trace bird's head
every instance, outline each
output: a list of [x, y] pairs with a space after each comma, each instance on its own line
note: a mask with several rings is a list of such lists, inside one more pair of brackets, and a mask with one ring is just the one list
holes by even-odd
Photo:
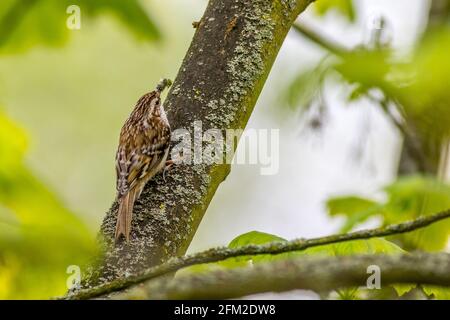
[[170, 86], [173, 82], [169, 79], [161, 79], [157, 86], [155, 90], [145, 94], [139, 99], [137, 103], [136, 108], [141, 109], [143, 112], [152, 114], [159, 112], [161, 105], [161, 100], [160, 96], [164, 89]]

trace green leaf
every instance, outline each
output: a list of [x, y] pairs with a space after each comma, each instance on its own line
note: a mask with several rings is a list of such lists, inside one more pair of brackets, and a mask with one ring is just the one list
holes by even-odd
[[429, 296], [429, 298], [440, 300], [450, 300], [450, 289], [445, 287], [432, 286], [428, 285], [423, 285], [422, 287], [424, 292]]
[[[151, 41], [159, 39], [161, 35], [158, 28], [143, 6], [142, 6], [138, 0], [129, 0], [125, 1], [121, 0], [79, 0], [80, 4], [81, 10], [86, 9], [89, 15], [94, 17], [104, 12], [112, 13], [116, 18], [136, 36], [144, 40], [149, 40]], [[73, 4], [73, 0], [66, 0], [70, 3]]]
[[141, 39], [153, 41], [159, 38], [160, 34], [158, 29], [138, 0], [64, 0], [2, 0], [0, 4], [0, 53], [22, 52], [36, 45], [55, 46], [60, 46], [66, 43], [68, 36], [79, 31], [69, 30], [66, 25], [69, 15], [65, 10], [71, 5], [79, 5], [81, 14], [81, 31], [90, 27], [88, 22], [101, 14], [108, 13], [115, 17], [133, 34]]
[[395, 244], [385, 239], [381, 238], [371, 238], [373, 239], [361, 240], [356, 240], [343, 242], [311, 248], [301, 251], [297, 253], [304, 255], [311, 255], [322, 254], [332, 256], [344, 256], [362, 254], [393, 254], [404, 253], [405, 251]]
[[[421, 216], [433, 214], [450, 208], [450, 186], [440, 182], [433, 178], [417, 176], [403, 178], [392, 184], [385, 189], [389, 199], [385, 206], [384, 224], [387, 225], [417, 218]], [[409, 233], [394, 237], [401, 241], [406, 249], [411, 250], [440, 251], [446, 247], [450, 233], [450, 220], [444, 220], [428, 227]]]
[[277, 241], [284, 242], [287, 240], [280, 237], [267, 233], [255, 231], [251, 231], [244, 234], [240, 235], [232, 240], [227, 247], [232, 248], [237, 248], [242, 246], [251, 245], [259, 245], [271, 242], [275, 242]]
[[335, 70], [339, 72], [348, 82], [357, 84], [363, 87], [365, 91], [371, 88], [381, 88], [385, 89], [387, 85], [387, 80], [392, 71], [393, 65], [391, 61], [391, 51], [387, 49], [373, 50], [368, 50], [363, 48], [361, 49], [357, 49], [342, 56], [342, 60], [334, 66]]
[[[259, 255], [255, 256], [244, 256], [226, 259], [222, 261], [213, 263], [195, 265], [184, 269], [177, 272], [177, 276], [191, 272], [202, 272], [220, 269], [223, 268], [231, 268], [242, 267], [250, 265], [254, 262], [266, 261], [274, 259], [280, 255]], [[228, 246], [230, 248], [236, 248], [248, 245], [261, 245], [266, 243], [282, 241], [283, 242], [288, 241], [280, 237], [267, 233], [255, 231], [251, 231], [238, 236], [231, 241]]]
[[418, 286], [414, 284], [395, 284], [397, 285], [392, 285], [392, 286], [395, 290], [398, 296], [401, 297], [405, 294], [409, 292]]
[[374, 207], [374, 206], [378, 206], [378, 203], [372, 200], [354, 196], [348, 196], [344, 197], [337, 197], [328, 199], [326, 205], [330, 216], [342, 215], [351, 216], [358, 213], [362, 211], [366, 211]]
[[[232, 240], [229, 245], [230, 248], [235, 248], [247, 245], [260, 245], [272, 242], [286, 242], [287, 240], [272, 234], [261, 232], [256, 231], [252, 231], [241, 235]], [[274, 255], [268, 254], [266, 255], [246, 256], [234, 258], [236, 260], [228, 260], [229, 263], [246, 261], [250, 261], [252, 263], [256, 263], [275, 260], [281, 259], [286, 255], [282, 254]], [[228, 266], [233, 266], [232, 264]]]
[[376, 202], [372, 200], [367, 199], [354, 196], [348, 196], [344, 197], [339, 197], [328, 199], [326, 204], [329, 216], [343, 215], [347, 217], [345, 224], [341, 227], [340, 232], [345, 233], [351, 231], [356, 225], [366, 221], [370, 217], [381, 214], [382, 207]]
[[320, 16], [326, 15], [329, 11], [335, 10], [342, 14], [346, 18], [351, 22], [355, 22], [356, 16], [354, 6], [352, 0], [323, 0], [314, 2], [313, 7], [316, 13]]
[[[261, 245], [273, 242], [286, 242], [287, 240], [272, 234], [256, 231], [252, 231], [243, 234], [235, 238], [229, 243], [228, 248], [236, 248], [248, 245]], [[244, 256], [240, 257], [227, 259], [220, 263], [222, 266], [231, 267], [241, 266], [246, 265], [250, 263], [257, 263], [267, 261], [276, 260], [282, 258], [283, 256], [282, 254], [276, 255], [266, 254], [261, 255], [249, 256]]]
[[[406, 221], [415, 219], [422, 216], [436, 213], [450, 208], [450, 186], [430, 177], [413, 176], [409, 177], [404, 177], [393, 183], [384, 189], [389, 199], [384, 203], [379, 203], [353, 196], [350, 196], [330, 199], [327, 204], [330, 216], [343, 215], [347, 218], [344, 225], [341, 229], [341, 232], [348, 232], [357, 224], [363, 222], [368, 218], [374, 216], [380, 217], [384, 226], [400, 223]], [[440, 251], [444, 249], [447, 245], [450, 234], [450, 220], [444, 220], [431, 225], [416, 231], [389, 237], [402, 245], [403, 249], [410, 250]]]

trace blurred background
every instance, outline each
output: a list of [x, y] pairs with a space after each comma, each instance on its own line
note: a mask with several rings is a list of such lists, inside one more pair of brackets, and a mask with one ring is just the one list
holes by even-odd
[[[218, 189], [189, 249], [193, 252], [228, 243], [236, 237], [253, 230], [288, 239], [319, 236], [402, 221], [450, 207], [450, 189], [446, 183], [448, 154], [450, 59], [449, 1], [401, 0], [317, 0], [297, 21], [298, 28], [290, 31], [248, 124], [248, 128], [280, 129], [280, 169], [277, 175], [262, 176], [258, 165], [234, 165], [230, 174]], [[192, 22], [201, 19], [207, 0], [77, 1], [35, 0], [3, 0], [0, 5], [0, 298], [46, 298], [65, 293], [68, 265], [82, 265], [94, 251], [94, 236], [115, 195], [114, 157], [120, 128], [140, 95], [153, 89], [160, 77], [174, 78], [194, 33]], [[391, 240], [403, 250], [447, 251], [449, 223], [438, 223], [432, 227]], [[67, 7], [73, 3], [81, 8], [81, 28], [73, 31], [66, 27]]]

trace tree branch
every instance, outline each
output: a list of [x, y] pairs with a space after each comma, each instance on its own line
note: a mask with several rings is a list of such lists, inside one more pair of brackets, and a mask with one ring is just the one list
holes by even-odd
[[[196, 139], [193, 122], [201, 123], [203, 130], [218, 129], [223, 132], [227, 129], [241, 129], [245, 127], [282, 43], [294, 20], [309, 4], [311, 0], [235, 0], [210, 0], [207, 8], [196, 29], [194, 37], [165, 103], [172, 130], [184, 128]], [[102, 225], [100, 238], [104, 240], [104, 252], [100, 260], [83, 281], [83, 287], [87, 288], [128, 276], [139, 274], [151, 266], [158, 265], [171, 257], [183, 255], [188, 247], [195, 232], [219, 184], [225, 179], [230, 169], [230, 164], [210, 164], [203, 162], [198, 164], [178, 165], [168, 173], [165, 182], [160, 175], [148, 183], [134, 209], [130, 243], [121, 243], [114, 245], [113, 237], [118, 205], [115, 201], [107, 213]]]
[[442, 220], [450, 217], [450, 209], [433, 215], [424, 216], [414, 220], [386, 227], [359, 231], [346, 234], [341, 234], [305, 240], [301, 239], [285, 242], [276, 242], [263, 245], [250, 245], [234, 249], [224, 248], [217, 248], [191, 255], [178, 258], [174, 258], [158, 266], [150, 268], [139, 275], [117, 280], [103, 285], [88, 289], [82, 289], [65, 297], [68, 299], [87, 299], [92, 298], [126, 288], [143, 282], [147, 280], [171, 273], [186, 267], [198, 264], [216, 262], [233, 257], [264, 254], [276, 254], [293, 251], [300, 251], [308, 248], [335, 243], [347, 241], [387, 236], [409, 232], [425, 227]]
[[[379, 104], [384, 112], [394, 125], [404, 137], [404, 147], [402, 151], [401, 158], [399, 165], [399, 173], [402, 175], [414, 173], [418, 172], [436, 174], [436, 160], [431, 161], [426, 155], [423, 149], [423, 143], [412, 125], [411, 121], [406, 122], [406, 117], [398, 103], [391, 93], [390, 87], [387, 83], [383, 82], [378, 87], [384, 94], [386, 98], [382, 101], [373, 98], [370, 94], [366, 94], [367, 97]], [[293, 28], [300, 34], [321, 47], [338, 57], [344, 58], [352, 53], [352, 50], [346, 48], [337, 42], [327, 38], [317, 32], [304, 24], [294, 23]], [[398, 111], [405, 119], [404, 123], [400, 122], [389, 112], [389, 108], [386, 104], [387, 101], [394, 102]]]
[[131, 290], [114, 296], [114, 299], [224, 299], [241, 297], [247, 295], [265, 292], [280, 292], [298, 289], [312, 290], [318, 292], [329, 291], [340, 288], [360, 286], [366, 286], [368, 277], [368, 267], [374, 265], [380, 268], [381, 284], [384, 286], [394, 284], [422, 284], [444, 286], [450, 286], [450, 254], [433, 254], [417, 253], [415, 254], [385, 255], [365, 255], [330, 257], [309, 257], [272, 261], [241, 268], [217, 270], [200, 273], [192, 273], [175, 277], [171, 279], [163, 278], [155, 279]]
[[325, 49], [330, 52], [338, 56], [343, 56], [351, 51], [340, 44], [334, 41], [323, 36], [304, 24], [294, 23], [292, 27], [299, 33], [311, 41]]

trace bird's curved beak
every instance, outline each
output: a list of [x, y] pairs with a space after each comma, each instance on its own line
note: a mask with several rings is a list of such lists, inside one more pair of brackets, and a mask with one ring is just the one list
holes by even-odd
[[162, 79], [161, 79], [156, 88], [156, 89], [158, 92], [162, 92], [166, 87], [170, 87], [172, 85], [172, 81], [169, 79], [164, 79], [166, 78]]

